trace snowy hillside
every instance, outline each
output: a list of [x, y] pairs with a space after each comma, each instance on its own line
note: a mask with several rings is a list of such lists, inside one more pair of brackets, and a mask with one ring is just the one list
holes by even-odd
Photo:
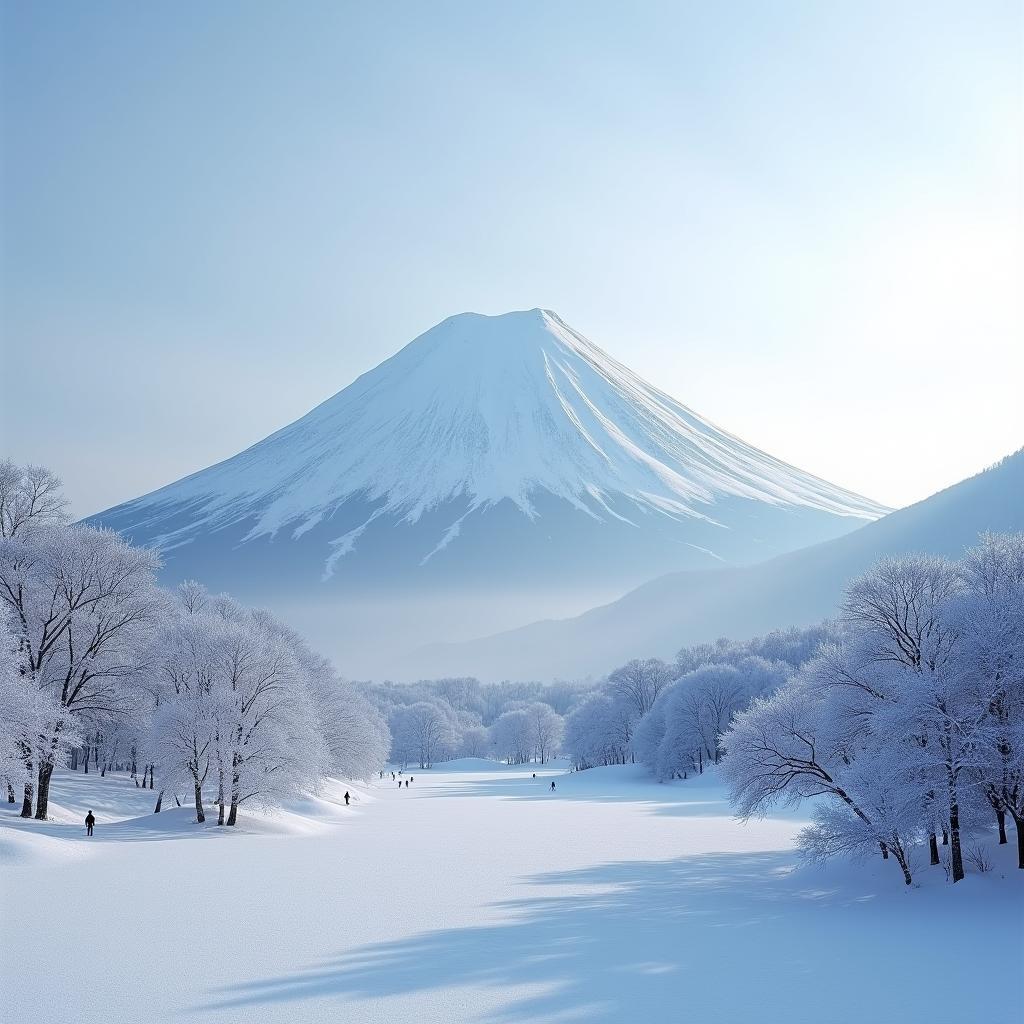
[[[526, 622], [543, 614], [568, 614], [612, 597], [667, 570], [745, 564], [847, 532], [887, 511], [877, 504], [787, 465], [729, 434], [644, 381], [548, 312], [537, 309], [496, 316], [461, 314], [439, 324], [301, 419], [226, 461], [92, 518], [164, 553], [166, 580], [192, 577], [282, 610], [282, 601], [302, 602], [305, 625], [334, 601], [353, 599], [362, 615], [367, 594], [387, 598], [423, 590], [428, 597], [473, 586], [472, 609], [445, 613], [471, 636]], [[449, 631], [418, 638], [459, 639]], [[418, 610], [409, 621], [425, 625]]]
[[482, 678], [562, 678], [604, 673], [632, 657], [657, 655], [670, 659], [681, 646], [728, 636], [738, 640], [779, 628], [812, 623], [835, 612], [844, 584], [885, 555], [921, 551], [955, 557], [974, 544], [980, 531], [1024, 531], [1024, 453], [1023, 449], [984, 472], [846, 536], [748, 567], [667, 574], [651, 581], [611, 603], [567, 620], [538, 622], [523, 628], [464, 644], [435, 647], [413, 653], [409, 660], [422, 675], [476, 675]]

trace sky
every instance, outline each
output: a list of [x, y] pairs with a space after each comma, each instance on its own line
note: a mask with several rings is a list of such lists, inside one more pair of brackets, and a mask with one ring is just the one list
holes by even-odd
[[721, 3], [481, 2], [136, 4], [107, 2], [33, 5], [2, 0], [0, 239], [0, 455], [47, 464], [64, 478], [74, 513], [85, 516], [227, 457], [298, 417], [449, 314], [546, 307], [660, 388], [771, 454], [891, 506], [911, 504], [1024, 446], [1024, 320], [1022, 10], [1020, 3]]

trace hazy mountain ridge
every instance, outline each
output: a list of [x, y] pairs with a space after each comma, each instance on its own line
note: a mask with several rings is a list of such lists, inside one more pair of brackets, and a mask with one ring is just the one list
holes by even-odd
[[667, 574], [642, 585], [619, 599], [570, 619], [542, 621], [514, 630], [462, 644], [438, 645], [416, 652], [409, 660], [425, 675], [476, 674], [482, 677], [551, 678], [602, 674], [633, 656], [671, 656], [683, 645], [724, 637], [743, 638], [792, 625], [810, 624], [836, 611], [844, 584], [883, 556], [922, 551], [956, 558], [984, 531], [1024, 531], [1024, 452], [1023, 448], [987, 470], [841, 538], [796, 551], [753, 566]]

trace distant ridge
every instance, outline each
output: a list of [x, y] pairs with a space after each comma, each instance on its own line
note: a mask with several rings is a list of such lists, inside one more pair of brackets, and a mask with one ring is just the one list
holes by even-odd
[[1024, 532], [1024, 452], [1023, 448], [978, 474], [841, 538], [804, 549], [753, 566], [715, 571], [676, 572], [654, 579], [613, 602], [570, 619], [542, 622], [465, 644], [437, 645], [414, 653], [409, 660], [425, 675], [474, 674], [484, 678], [563, 678], [600, 675], [632, 657], [658, 655], [669, 658], [683, 645], [714, 640], [720, 636], [745, 638], [779, 628], [815, 622], [835, 612], [844, 584], [883, 556], [919, 551], [957, 557], [984, 531]]

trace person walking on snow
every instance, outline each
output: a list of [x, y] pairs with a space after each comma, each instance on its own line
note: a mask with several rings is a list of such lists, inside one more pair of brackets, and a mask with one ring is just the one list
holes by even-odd
[[553, 779], [550, 785], [550, 789], [553, 793], [556, 789], [556, 785], [554, 780]]
[[346, 806], [348, 806], [350, 802], [350, 794], [347, 790], [345, 794], [344, 793], [344, 798]]
[[92, 810], [89, 811], [85, 819], [85, 823], [87, 830], [87, 835], [92, 837], [95, 820]]

